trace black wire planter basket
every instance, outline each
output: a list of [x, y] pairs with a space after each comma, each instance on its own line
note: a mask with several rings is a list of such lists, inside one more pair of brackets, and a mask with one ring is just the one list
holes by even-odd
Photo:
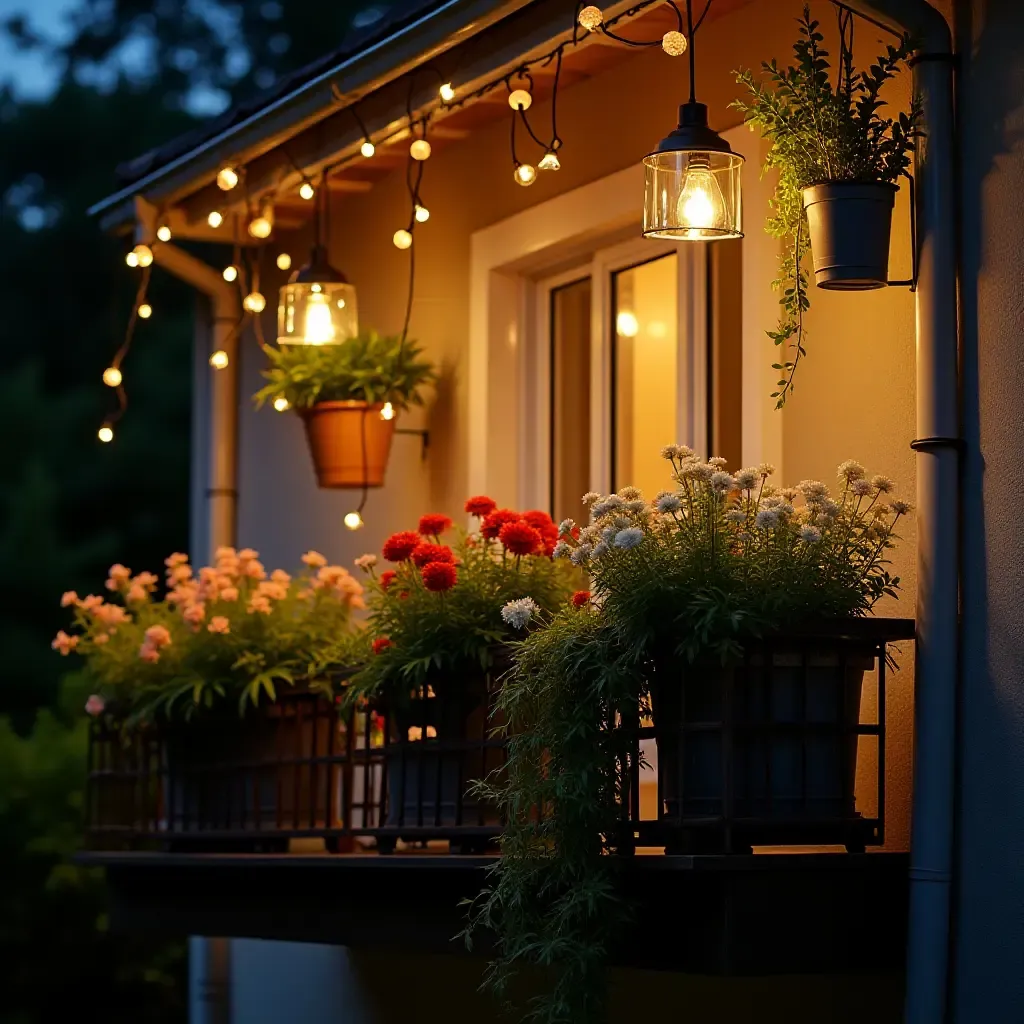
[[[885, 695], [888, 643], [914, 637], [913, 620], [859, 619], [826, 623], [749, 643], [740, 659], [728, 664], [699, 661], [691, 665], [666, 659], [651, 670], [649, 713], [620, 724], [634, 733], [631, 755], [624, 759], [621, 850], [627, 853], [639, 846], [664, 846], [667, 853], [749, 853], [752, 846], [843, 845], [852, 853], [884, 842], [885, 778]], [[656, 814], [641, 811], [644, 757], [657, 760]], [[857, 806], [858, 778], [868, 767], [874, 772], [873, 799], [867, 811]], [[874, 722], [861, 722], [867, 677], [874, 680]]]

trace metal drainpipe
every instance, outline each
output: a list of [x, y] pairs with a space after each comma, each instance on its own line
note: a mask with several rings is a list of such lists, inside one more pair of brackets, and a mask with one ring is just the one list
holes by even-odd
[[916, 725], [905, 1024], [942, 1024], [947, 1020], [951, 970], [951, 898], [954, 833], [956, 716], [959, 664], [959, 422], [957, 286], [958, 279], [953, 62], [950, 28], [942, 14], [923, 0], [843, 0], [851, 9], [918, 40], [919, 54], [913, 69], [914, 88], [923, 101], [925, 132], [916, 161], [919, 278], [916, 296], [917, 370], [917, 520], [918, 524]]

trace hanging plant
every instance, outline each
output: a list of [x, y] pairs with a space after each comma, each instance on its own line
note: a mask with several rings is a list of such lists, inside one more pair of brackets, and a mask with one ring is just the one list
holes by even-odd
[[891, 46], [865, 72], [853, 69], [853, 13], [840, 9], [838, 17], [840, 46], [834, 73], [819, 25], [806, 6], [800, 24], [800, 37], [794, 45], [795, 64], [783, 69], [773, 60], [762, 65], [765, 81], [746, 70], [737, 73], [737, 80], [750, 91], [751, 99], [734, 102], [752, 129], [757, 129], [771, 144], [764, 168], [780, 172], [766, 231], [785, 242], [780, 258], [780, 277], [772, 285], [780, 294], [781, 315], [777, 330], [766, 332], [784, 356], [772, 366], [780, 372], [775, 408], [781, 408], [793, 390], [796, 368], [806, 352], [803, 317], [810, 305], [804, 258], [813, 249], [817, 284], [842, 291], [878, 287], [886, 284], [891, 215], [899, 176], [907, 174], [915, 139], [920, 136], [921, 106], [915, 97], [909, 109], [892, 118], [882, 116], [881, 90], [903, 70], [914, 49], [908, 37]]
[[422, 389], [437, 379], [433, 366], [422, 358], [422, 349], [412, 342], [367, 331], [341, 344], [264, 346], [270, 365], [263, 373], [269, 382], [254, 396], [258, 407], [270, 402], [277, 411], [295, 410], [303, 419], [320, 487], [329, 488], [376, 487], [382, 486], [398, 412], [423, 403]]

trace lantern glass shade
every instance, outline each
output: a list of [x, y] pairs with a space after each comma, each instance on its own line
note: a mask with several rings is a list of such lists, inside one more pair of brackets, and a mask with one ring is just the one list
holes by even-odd
[[354, 286], [344, 281], [293, 281], [281, 287], [278, 314], [278, 344], [309, 345], [338, 344], [355, 337], [358, 333], [356, 290]]
[[741, 179], [743, 158], [734, 153], [714, 151], [661, 151], [645, 157], [645, 184], [643, 234], [648, 237], [694, 240], [712, 240], [742, 237], [742, 212]]

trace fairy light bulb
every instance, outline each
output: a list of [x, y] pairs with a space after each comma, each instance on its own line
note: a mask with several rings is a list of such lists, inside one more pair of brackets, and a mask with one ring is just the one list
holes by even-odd
[[580, 12], [577, 19], [580, 26], [589, 32], [593, 31], [600, 27], [603, 23], [603, 14], [599, 8], [593, 5], [584, 7]]
[[385, 403], [380, 412], [380, 418], [385, 421], [389, 421], [395, 418], [395, 410], [393, 404], [389, 401]]
[[686, 52], [688, 44], [686, 37], [682, 32], [673, 30], [665, 33], [662, 39], [662, 48], [669, 56], [681, 56]]
[[394, 233], [393, 242], [396, 247], [403, 250], [407, 249], [411, 246], [413, 241], [411, 232], [405, 229], [400, 229]]
[[412, 158], [418, 161], [425, 161], [431, 156], [431, 144], [425, 139], [416, 139], [411, 143], [409, 152]]
[[351, 511], [344, 516], [344, 525], [351, 530], [356, 530], [360, 528], [364, 525], [362, 517], [358, 511]]
[[430, 219], [430, 211], [424, 206], [417, 204], [415, 207], [415, 220], [420, 223], [424, 223]]
[[531, 107], [533, 99], [532, 95], [529, 91], [522, 89], [515, 89], [509, 95], [508, 100], [510, 107], [514, 110], [521, 110], [526, 111]]
[[678, 219], [685, 228], [697, 231], [721, 226], [725, 219], [726, 209], [725, 200], [720, 187], [711, 171], [706, 159], [692, 158], [686, 172], [682, 188], [677, 199], [676, 210]]
[[228, 265], [223, 269], [222, 274], [223, 279], [228, 282], [234, 282], [238, 277], [238, 268], [234, 265]]
[[243, 307], [247, 312], [254, 313], [260, 313], [266, 308], [266, 300], [262, 293], [254, 290], [245, 296], [243, 300]]
[[123, 377], [122, 373], [118, 367], [110, 366], [104, 370], [102, 377], [104, 384], [112, 388], [116, 388], [122, 383]]
[[142, 303], [138, 308], [138, 314], [141, 319], [149, 319], [151, 316], [153, 311], [152, 306], [148, 303]]
[[125, 259], [126, 265], [132, 268], [138, 267], [139, 263], [138, 256], [134, 251], [131, 251], [126, 254]]
[[219, 170], [216, 180], [218, 187], [224, 191], [229, 191], [236, 187], [239, 181], [239, 176], [236, 170], [230, 166], [225, 166]]
[[99, 429], [97, 435], [99, 440], [104, 443], [109, 443], [113, 440], [114, 434], [112, 427], [108, 424], [103, 424]]
[[290, 402], [282, 396], [281, 396], [273, 400], [273, 408], [277, 411], [282, 413], [290, 409]]
[[209, 365], [214, 369], [219, 371], [228, 367], [230, 360], [226, 351], [219, 349], [212, 353], [209, 359]]
[[440, 86], [439, 95], [441, 100], [446, 103], [451, 103], [455, 97], [455, 91], [453, 85], [449, 82], [445, 82]]
[[161, 225], [157, 228], [156, 235], [157, 239], [162, 242], [169, 242], [172, 237], [171, 229], [166, 225]]
[[526, 188], [535, 182], [537, 174], [536, 168], [533, 165], [526, 163], [516, 165], [514, 173], [515, 181]]
[[333, 341], [335, 337], [335, 331], [330, 304], [327, 298], [322, 291], [316, 291], [316, 284], [307, 299], [305, 317], [304, 335], [307, 343], [315, 345], [327, 344]]
[[537, 165], [537, 169], [543, 171], [555, 171], [559, 170], [561, 166], [560, 161], [555, 151], [552, 149], [546, 152]]
[[286, 252], [281, 252], [276, 259], [276, 266], [283, 271], [290, 269], [292, 262], [291, 256]]
[[134, 247], [133, 252], [137, 259], [137, 266], [144, 268], [150, 266], [154, 260], [152, 249], [147, 245], [140, 243]]
[[361, 155], [365, 158], [370, 158], [374, 156], [375, 152], [375, 147], [372, 141], [368, 139], [362, 143], [360, 149]]
[[315, 194], [314, 186], [308, 182], [303, 182], [299, 189], [299, 194], [302, 199], [307, 200], [312, 200]]
[[271, 208], [266, 205], [258, 214], [249, 221], [247, 228], [249, 234], [253, 237], [259, 239], [265, 239], [269, 237], [272, 231], [273, 225], [273, 220]]
[[207, 222], [210, 227], [215, 229], [220, 227], [223, 222], [223, 216], [218, 210], [212, 210], [207, 217]]

